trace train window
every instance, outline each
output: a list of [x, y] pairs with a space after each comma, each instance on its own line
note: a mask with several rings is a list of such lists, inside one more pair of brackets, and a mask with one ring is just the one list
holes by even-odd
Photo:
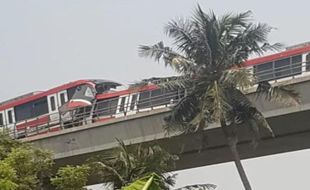
[[292, 58], [291, 60], [292, 64], [291, 62], [292, 66], [291, 66], [292, 68], [292, 72], [294, 75], [301, 74], [302, 70], [302, 55], [298, 55], [293, 57]]
[[134, 110], [136, 102], [137, 102], [137, 98], [138, 96], [139, 95], [136, 94], [132, 95], [130, 107], [130, 110]]
[[31, 102], [27, 103], [26, 103], [15, 107], [15, 115], [17, 123], [19, 121], [20, 121], [31, 118], [32, 116], [32, 111], [33, 103]]
[[93, 114], [97, 116], [114, 115], [116, 112], [118, 101], [118, 97], [116, 98], [114, 98], [102, 100], [97, 102], [95, 110], [95, 114]]
[[62, 93], [60, 95], [60, 102], [62, 106], [65, 102], [65, 95], [66, 94]]
[[273, 62], [269, 62], [267, 63], [261, 64], [254, 66], [254, 72], [258, 80], [259, 81], [263, 81], [270, 80], [274, 78], [273, 73], [274, 75], [273, 66]]
[[275, 75], [277, 78], [290, 76], [292, 73], [291, 74], [291, 69], [290, 58], [286, 58], [284, 59], [280, 59], [282, 60], [275, 61], [274, 65], [275, 69]]
[[71, 99], [73, 96], [77, 88], [78, 87], [74, 87], [67, 89], [68, 100], [72, 100]]
[[141, 109], [150, 107], [150, 91], [143, 91], [145, 92], [141, 92], [139, 97], [139, 101], [137, 107], [138, 105], [138, 109]]
[[123, 97], [122, 96], [121, 101], [119, 108], [119, 112], [123, 112], [125, 109], [125, 102], [127, 97]]
[[45, 97], [41, 98], [33, 102], [33, 104], [32, 117], [36, 117], [41, 115], [49, 113], [48, 112], [48, 106], [47, 99], [48, 98]]
[[3, 119], [3, 115], [4, 114], [0, 113], [0, 127], [3, 127], [4, 123]]
[[99, 93], [99, 94], [104, 92], [108, 90], [109, 88], [106, 87], [104, 83], [100, 83], [102, 84], [96, 84], [96, 92]]
[[55, 102], [55, 98], [53, 95], [51, 98], [50, 96], [51, 110], [51, 111], [55, 111], [56, 107]]
[[44, 97], [37, 100], [20, 105], [15, 107], [15, 117], [17, 122], [39, 116], [48, 113], [48, 108], [47, 97]]
[[151, 93], [151, 101], [150, 99], [152, 106], [157, 106], [165, 104], [165, 98], [164, 91], [161, 89], [155, 89], [157, 90], [152, 90]]
[[11, 124], [13, 123], [12, 111], [10, 110], [7, 112], [8, 116], [8, 123]]
[[306, 71], [310, 71], [310, 52], [306, 57]]

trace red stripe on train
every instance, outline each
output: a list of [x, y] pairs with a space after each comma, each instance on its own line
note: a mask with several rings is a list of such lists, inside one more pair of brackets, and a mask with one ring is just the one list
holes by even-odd
[[303, 47], [289, 50], [274, 54], [267, 56], [257, 58], [249, 60], [244, 63], [244, 66], [253, 66], [253, 65], [265, 63], [277, 60], [284, 58], [301, 54], [308, 52], [310, 52], [310, 45]]
[[96, 99], [98, 100], [111, 98], [121, 96], [128, 94], [140, 92], [145, 91], [158, 89], [159, 87], [156, 85], [152, 84], [150, 85], [149, 85], [137, 88], [131, 88], [124, 90], [116, 92], [107, 93], [101, 94], [96, 95]]
[[27, 128], [35, 127], [40, 125], [47, 124], [49, 121], [49, 116], [43, 116], [43, 117], [35, 119], [36, 120], [32, 120], [21, 124], [17, 124], [16, 129], [19, 130]]

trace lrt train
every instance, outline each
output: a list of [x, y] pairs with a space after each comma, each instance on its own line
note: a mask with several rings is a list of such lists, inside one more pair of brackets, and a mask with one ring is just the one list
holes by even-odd
[[174, 91], [164, 90], [153, 84], [149, 84], [133, 88], [128, 88], [116, 82], [105, 80], [80, 80], [71, 82], [46, 91], [26, 94], [4, 102], [0, 103], [0, 128], [5, 128], [11, 132], [12, 136], [19, 138], [60, 130], [60, 129], [83, 125], [88, 123], [101, 122], [110, 119], [135, 114], [135, 113], [173, 104], [173, 102], [180, 98], [180, 90]]
[[[121, 117], [134, 114], [148, 110], [172, 105], [184, 96], [184, 90], [165, 90], [161, 89], [155, 84], [151, 83], [141, 87], [133, 88], [129, 88], [115, 82], [106, 80], [80, 80], [62, 85], [43, 92], [34, 92], [5, 101], [0, 104], [0, 128], [5, 128], [11, 132], [17, 138], [45, 133], [90, 123], [101, 122], [114, 118]], [[258, 81], [271, 81], [288, 80], [292, 78], [304, 76], [310, 74], [310, 43], [306, 43], [288, 48], [282, 52], [250, 60], [244, 63], [244, 66], [250, 69], [256, 77]]]

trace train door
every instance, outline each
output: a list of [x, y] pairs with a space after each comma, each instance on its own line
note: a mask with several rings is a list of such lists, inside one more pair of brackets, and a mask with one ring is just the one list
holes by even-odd
[[47, 96], [48, 103], [48, 107], [50, 118], [50, 122], [54, 123], [58, 122], [59, 118], [58, 107], [59, 107], [58, 105], [57, 96], [56, 94], [52, 94], [52, 95]]
[[58, 97], [58, 105], [59, 107], [65, 104], [68, 100], [67, 90], [62, 90], [64, 91], [61, 91], [57, 93]]
[[4, 111], [0, 111], [0, 131], [3, 131], [4, 128], [6, 128], [5, 121], [5, 112]]
[[127, 95], [123, 95], [125, 96], [121, 96], [119, 97], [117, 106], [116, 115], [114, 116], [118, 117], [121, 117], [126, 115], [126, 111], [129, 98], [129, 96]]
[[16, 123], [15, 119], [14, 108], [10, 108], [6, 110], [5, 111], [5, 116], [6, 124], [8, 125], [6, 125], [8, 129], [13, 130], [15, 130]]
[[138, 94], [134, 93], [135, 94], [129, 94], [122, 96], [119, 97], [118, 104], [116, 112], [116, 117], [120, 117], [128, 115], [131, 115], [136, 113], [137, 103], [138, 98]]
[[129, 99], [128, 105], [127, 108], [127, 115], [129, 115], [136, 114], [137, 112], [137, 103], [139, 98], [139, 94], [137, 93], [133, 94], [130, 94]]

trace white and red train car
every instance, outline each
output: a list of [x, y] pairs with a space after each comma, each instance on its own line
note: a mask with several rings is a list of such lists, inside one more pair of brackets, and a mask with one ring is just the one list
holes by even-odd
[[[0, 126], [7, 128], [10, 130], [14, 129], [14, 133], [18, 136], [22, 136], [25, 135], [20, 133], [28, 132], [24, 129], [36, 128], [48, 124], [53, 124], [58, 122], [60, 116], [59, 112], [59, 108], [74, 97], [79, 91], [84, 90], [84, 98], [82, 95], [80, 99], [75, 99], [75, 101], [72, 101], [73, 107], [76, 104], [91, 104], [90, 100], [95, 98], [95, 92], [101, 92], [105, 91], [120, 85], [120, 84], [114, 82], [101, 80], [79, 80], [74, 82], [73, 82], [56, 87], [46, 91], [26, 94], [4, 102], [0, 103]], [[54, 128], [50, 128], [50, 130], [59, 130], [59, 126]]]
[[253, 70], [253, 74], [257, 77], [258, 81], [275, 81], [288, 80], [294, 77], [300, 77], [305, 75], [309, 75], [310, 71], [310, 42], [300, 44], [286, 48], [286, 50], [279, 53], [253, 59], [248, 61], [244, 63], [244, 66], [251, 68]]
[[126, 115], [135, 114], [138, 110], [142, 111], [151, 109], [150, 107], [155, 108], [164, 105], [170, 104], [172, 100], [177, 98], [177, 92], [159, 89], [156, 85], [152, 84], [137, 88], [127, 88], [118, 83], [105, 80], [80, 80], [65, 84], [49, 90], [41, 92], [27, 94], [1, 103], [0, 106], [0, 126], [8, 129], [13, 132], [15, 137], [21, 138], [22, 137], [54, 131], [91, 122], [97, 122]]
[[[158, 107], [167, 106], [183, 96], [184, 91], [181, 90], [171, 91], [159, 89], [155, 84], [151, 84], [138, 88], [127, 88], [116, 82], [104, 80], [79, 80], [42, 92], [32, 93], [25, 95], [0, 103], [0, 127], [5, 127], [14, 132], [15, 137], [21, 137], [40, 133], [48, 127], [48, 131], [53, 131], [72, 126], [92, 122], [98, 122], [117, 117], [133, 114]], [[288, 80], [294, 77], [304, 76], [310, 74], [310, 43], [305, 43], [288, 49], [282, 52], [250, 60], [244, 63], [244, 66], [252, 70], [258, 81], [271, 81]]]

